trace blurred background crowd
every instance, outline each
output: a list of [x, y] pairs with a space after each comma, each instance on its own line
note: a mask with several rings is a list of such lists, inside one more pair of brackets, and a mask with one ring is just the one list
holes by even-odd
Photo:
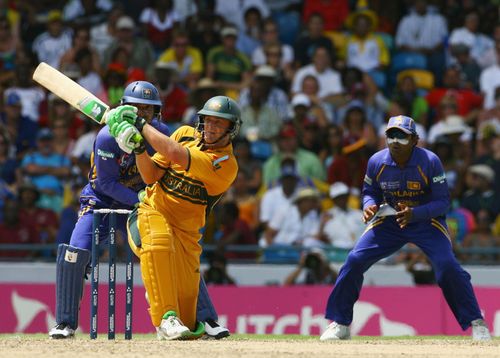
[[[148, 79], [158, 87], [163, 101], [162, 118], [173, 131], [182, 124], [195, 125], [197, 111], [209, 97], [223, 93], [240, 102], [243, 124], [234, 147], [240, 170], [232, 187], [209, 217], [203, 238], [211, 262], [224, 266], [228, 259], [249, 262], [299, 262], [299, 268], [319, 265], [300, 252], [304, 248], [327, 260], [342, 259], [363, 231], [360, 194], [368, 157], [385, 146], [384, 128], [388, 117], [401, 114], [411, 116], [417, 122], [420, 145], [436, 152], [444, 164], [452, 199], [447, 221], [458, 258], [465, 263], [500, 264], [500, 33], [499, 0], [398, 0], [152, 0], [148, 1], [76, 0], [0, 0], [0, 244], [35, 244], [18, 251], [19, 245], [4, 245], [0, 253], [2, 259], [54, 259], [54, 244], [68, 241], [79, 210], [78, 194], [87, 180], [93, 142], [99, 127], [33, 82], [30, 76], [38, 63], [44, 61], [57, 68], [112, 106], [117, 105], [128, 82]], [[425, 257], [409, 247], [388, 262], [406, 262], [409, 269], [425, 266]], [[332, 277], [328, 271], [322, 279], [331, 282]], [[37, 244], [49, 244], [47, 249], [37, 249]]]

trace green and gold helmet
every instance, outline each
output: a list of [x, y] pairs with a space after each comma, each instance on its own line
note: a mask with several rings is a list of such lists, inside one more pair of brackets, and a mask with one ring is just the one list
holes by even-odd
[[233, 125], [229, 128], [229, 135], [232, 141], [238, 134], [241, 124], [241, 113], [238, 104], [230, 98], [226, 96], [216, 96], [211, 98], [206, 102], [201, 110], [197, 112], [198, 116], [198, 122], [196, 128], [198, 131], [203, 132], [204, 128], [204, 116], [212, 116], [226, 119], [232, 122]]

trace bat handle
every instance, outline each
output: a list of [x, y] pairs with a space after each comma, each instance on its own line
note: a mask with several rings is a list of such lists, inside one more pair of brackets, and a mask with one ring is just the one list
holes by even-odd
[[144, 140], [141, 134], [137, 133], [133, 136], [133, 142], [137, 144], [143, 141]]

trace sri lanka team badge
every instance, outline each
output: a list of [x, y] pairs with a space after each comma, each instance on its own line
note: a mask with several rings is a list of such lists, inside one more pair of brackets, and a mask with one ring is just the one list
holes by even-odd
[[145, 99], [152, 99], [153, 94], [151, 89], [147, 88], [146, 88], [142, 90], [142, 97]]
[[420, 190], [421, 188], [420, 182], [414, 181], [407, 181], [407, 188], [411, 190]]
[[214, 171], [221, 168], [221, 167], [220, 163], [229, 159], [229, 155], [224, 155], [226, 156], [223, 156], [214, 160], [212, 163]]
[[[404, 125], [405, 117], [404, 118], [401, 114], [400, 116], [397, 116], [394, 121], [394, 124], [398, 126], [403, 125]], [[408, 126], [413, 126], [413, 119], [406, 117], [407, 120], [408, 118]]]

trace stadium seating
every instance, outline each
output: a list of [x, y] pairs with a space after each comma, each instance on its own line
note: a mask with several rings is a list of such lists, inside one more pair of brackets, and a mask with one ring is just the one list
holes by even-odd
[[427, 70], [427, 60], [425, 56], [421, 54], [409, 52], [399, 52], [392, 57], [391, 62], [391, 66], [388, 72], [388, 85], [391, 89], [396, 85], [397, 81], [397, 77], [400, 72], [406, 70], [412, 69], [416, 69]]
[[380, 90], [385, 93], [387, 88], [387, 76], [385, 72], [376, 70], [373, 70], [368, 73], [375, 83]]
[[250, 147], [251, 155], [255, 158], [260, 160], [263, 161], [267, 160], [273, 153], [273, 148], [271, 143], [267, 141], [263, 140], [257, 140], [252, 142], [251, 141]]
[[434, 76], [431, 71], [420, 69], [410, 69], [401, 71], [397, 75], [397, 79], [398, 83], [403, 77], [409, 76], [413, 77], [413, 78], [418, 89], [431, 90], [434, 86]]
[[391, 56], [394, 51], [394, 38], [391, 34], [383, 32], [376, 32], [375, 35], [379, 36], [382, 40], [386, 46]]
[[297, 247], [285, 245], [274, 245], [267, 248], [262, 251], [261, 261], [262, 263], [285, 264], [293, 262], [299, 262], [301, 254], [301, 247]]
[[399, 73], [401, 71], [408, 69], [427, 69], [427, 61], [425, 56], [421, 54], [408, 52], [401, 52], [396, 54], [392, 59], [391, 64], [391, 72], [395, 74]]
[[347, 40], [347, 38], [346, 34], [340, 31], [327, 31], [323, 34], [331, 40], [337, 52], [344, 48], [346, 44]]

